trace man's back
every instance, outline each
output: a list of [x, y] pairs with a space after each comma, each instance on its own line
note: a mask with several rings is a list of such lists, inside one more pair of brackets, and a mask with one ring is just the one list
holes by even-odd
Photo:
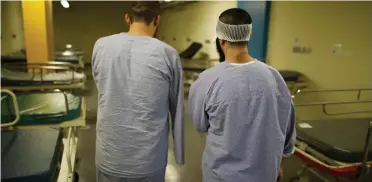
[[[177, 96], [182, 89], [179, 84], [181, 76], [181, 67], [177, 53], [174, 49], [158, 40], [145, 36], [135, 36], [122, 33], [99, 39], [95, 45], [92, 64], [94, 79], [97, 85], [98, 91], [97, 137], [96, 148], [96, 165], [101, 171], [114, 176], [127, 177], [145, 176], [164, 168], [166, 164], [168, 147], [168, 115], [170, 107], [176, 109], [184, 105], [177, 100]], [[173, 115], [177, 112], [171, 110]]]
[[[258, 61], [251, 62], [247, 64], [232, 64], [226, 61], [201, 74], [198, 81], [194, 84], [191, 90], [195, 95], [190, 96], [191, 99], [198, 98], [197, 94], [206, 94], [205, 105], [205, 110], [208, 120], [208, 133], [205, 152], [203, 158], [203, 174], [205, 181], [222, 181], [235, 182], [250, 181], [255, 182], [268, 181], [275, 181], [277, 176], [283, 154], [292, 149], [284, 149], [286, 144], [290, 139], [293, 131], [288, 131], [287, 128], [292, 128], [291, 118], [293, 114], [293, 109], [290, 95], [283, 80], [277, 71]], [[195, 120], [194, 124], [198, 129], [198, 125]], [[194, 91], [197, 87], [200, 91]], [[204, 89], [208, 91], [203, 93]], [[196, 102], [192, 100], [188, 102]]]

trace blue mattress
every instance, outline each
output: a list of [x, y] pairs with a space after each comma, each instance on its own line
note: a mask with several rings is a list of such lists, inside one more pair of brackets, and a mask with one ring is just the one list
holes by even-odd
[[[299, 121], [296, 126], [297, 132], [297, 140], [308, 143], [307, 144], [311, 147], [326, 156], [330, 158], [341, 162], [348, 163], [354, 163], [361, 162], [363, 158], [364, 151], [364, 147], [366, 139], [369, 123], [372, 119], [370, 118], [364, 118], [360, 119], [349, 119], [327, 120]], [[369, 148], [368, 153], [368, 161], [372, 161], [372, 148]], [[305, 123], [308, 126], [312, 127], [302, 127], [300, 126]], [[370, 147], [372, 144], [371, 140]]]
[[1, 131], [1, 181], [4, 182], [45, 182], [56, 181], [58, 174], [58, 165], [62, 157], [63, 150], [62, 141], [62, 131], [59, 129], [46, 128], [42, 129], [25, 130], [5, 131]]
[[[65, 122], [73, 120], [81, 116], [81, 107], [82, 101], [81, 97], [67, 93], [67, 100], [69, 109], [66, 113], [66, 102], [62, 93], [32, 93], [30, 94], [16, 94], [21, 117], [19, 122], [17, 125], [49, 124], [53, 124]], [[4, 94], [1, 101], [1, 124], [8, 123], [14, 120], [15, 116], [13, 107], [10, 97]]]

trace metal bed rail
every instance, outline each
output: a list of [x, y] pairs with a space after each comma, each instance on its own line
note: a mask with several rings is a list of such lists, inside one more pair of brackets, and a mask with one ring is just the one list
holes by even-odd
[[77, 131], [76, 127], [69, 127], [68, 130], [67, 141], [66, 139], [67, 145], [65, 146], [67, 162], [68, 170], [68, 174], [72, 174], [74, 170], [72, 162], [73, 163], [71, 154], [73, 153], [73, 147], [76, 146], [76, 141], [75, 139]]
[[[1, 95], [3, 95], [3, 93], [8, 94], [11, 98], [13, 102], [14, 111], [15, 113], [15, 119], [12, 121], [8, 123], [3, 124], [2, 122], [1, 124], [1, 128], [5, 127], [9, 127], [17, 124], [20, 120], [20, 113], [17, 101], [16, 96], [13, 92], [9, 90], [1, 89]], [[8, 106], [8, 111], [10, 110]]]
[[[16, 125], [20, 120], [21, 111], [20, 110], [18, 104], [17, 96], [16, 95], [14, 92], [6, 89], [1, 89], [1, 91], [2, 95], [4, 93], [8, 94], [11, 98], [13, 103], [15, 118], [14, 120], [8, 123], [1, 123], [1, 128], [7, 128], [12, 129], [12, 127]], [[16, 94], [38, 94], [53, 93], [59, 93], [63, 94], [65, 103], [65, 109], [66, 109], [64, 114], [55, 114], [48, 116], [41, 116], [36, 119], [54, 118], [61, 117], [65, 115], [70, 111], [69, 104], [66, 92], [57, 89], [55, 90], [40, 91], [36, 91], [20, 92]], [[8, 108], [10, 108], [9, 103], [7, 103]]]
[[[81, 79], [77, 80], [75, 76], [75, 73], [81, 72], [83, 71], [81, 66], [80, 65], [64, 62], [46, 62], [42, 63], [6, 63], [2, 65], [3, 68], [8, 69], [11, 71], [13, 69], [22, 70], [22, 72], [31, 74], [31, 75], [30, 79], [26, 80], [19, 80], [22, 81], [33, 81], [36, 76], [36, 74], [40, 74], [40, 81], [42, 85], [45, 82], [57, 82], [66, 84], [70, 84], [80, 80]], [[47, 73], [53, 72], [57, 72], [60, 71], [71, 71], [71, 75], [72, 77], [71, 79], [61, 80], [57, 79], [53, 80], [47, 79], [49, 80], [44, 80], [46, 72]], [[16, 81], [18, 80], [13, 80]]]
[[304, 103], [296, 104], [294, 105], [298, 107], [309, 106], [322, 106], [322, 110], [324, 114], [329, 115], [341, 115], [348, 114], [367, 113], [371, 113], [372, 109], [368, 110], [364, 110], [345, 112], [330, 112], [327, 110], [327, 106], [332, 105], [338, 105], [355, 104], [372, 103], [372, 99], [361, 100], [361, 95], [363, 91], [372, 91], [372, 88], [362, 88], [358, 89], [330, 89], [310, 90], [302, 90], [298, 89], [293, 96], [294, 99], [296, 95], [301, 94], [312, 93], [316, 93], [337, 92], [356, 92], [356, 98], [355, 100], [337, 101], [332, 101], [316, 102]]

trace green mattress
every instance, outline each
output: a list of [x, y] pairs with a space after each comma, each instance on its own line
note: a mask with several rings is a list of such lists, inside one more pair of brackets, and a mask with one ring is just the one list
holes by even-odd
[[[81, 116], [81, 112], [82, 98], [71, 94], [66, 94], [68, 109], [66, 107], [66, 101], [64, 93], [38, 93], [16, 94], [17, 98], [17, 101], [20, 113], [20, 121], [16, 124], [17, 126], [24, 125], [49, 124], [54, 124], [71, 121]], [[12, 100], [10, 96], [6, 94], [1, 94], [1, 123], [3, 124], [12, 122], [15, 118], [14, 105]]]

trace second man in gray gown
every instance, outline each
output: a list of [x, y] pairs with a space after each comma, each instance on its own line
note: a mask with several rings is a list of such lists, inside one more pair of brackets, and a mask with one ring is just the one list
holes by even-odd
[[289, 91], [283, 79], [277, 70], [251, 57], [248, 51], [248, 44], [252, 31], [252, 19], [246, 11], [236, 8], [223, 11], [217, 22], [216, 32], [218, 37], [216, 41], [221, 63], [203, 72], [191, 87], [189, 98], [190, 115], [194, 126], [198, 131], [208, 133], [202, 164], [204, 182], [276, 182], [282, 157], [291, 155], [294, 150], [294, 138], [295, 134], [294, 123], [294, 109]]

